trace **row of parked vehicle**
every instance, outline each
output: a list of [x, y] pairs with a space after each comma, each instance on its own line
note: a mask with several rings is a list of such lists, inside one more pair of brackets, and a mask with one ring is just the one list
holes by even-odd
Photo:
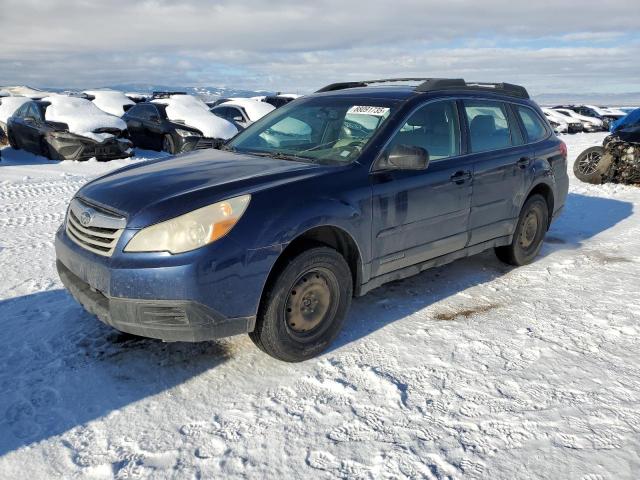
[[296, 98], [295, 94], [247, 98], [224, 98], [208, 104], [199, 98], [182, 92], [156, 92], [149, 96], [134, 93], [128, 94], [112, 90], [91, 90], [66, 94], [53, 94], [30, 89], [27, 96], [0, 96], [0, 128], [13, 148], [26, 150], [53, 160], [85, 160], [96, 157], [99, 161], [130, 157], [133, 153], [132, 147], [157, 150], [175, 154], [205, 148], [215, 148], [266, 114]]
[[556, 133], [575, 133], [584, 131], [589, 132], [608, 131], [614, 122], [626, 116], [633, 108], [627, 109], [608, 107], [602, 107], [591, 105], [560, 105], [549, 108], [542, 108], [543, 112], [554, 129]]

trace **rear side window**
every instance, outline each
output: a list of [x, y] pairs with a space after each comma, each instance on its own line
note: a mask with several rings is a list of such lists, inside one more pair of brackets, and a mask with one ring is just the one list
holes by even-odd
[[482, 100], [476, 101], [464, 101], [465, 112], [469, 128], [471, 147], [473, 153], [495, 150], [509, 147], [513, 145], [508, 117], [507, 108], [505, 104], [501, 102]]
[[460, 137], [456, 104], [452, 101], [438, 101], [426, 105], [415, 112], [402, 127], [390, 144], [390, 148], [399, 144], [424, 148], [428, 152], [430, 160], [436, 160], [459, 155], [460, 151]]
[[542, 121], [532, 108], [517, 105], [516, 109], [524, 127], [527, 135], [527, 139], [529, 143], [535, 142], [541, 140], [547, 136], [547, 130]]

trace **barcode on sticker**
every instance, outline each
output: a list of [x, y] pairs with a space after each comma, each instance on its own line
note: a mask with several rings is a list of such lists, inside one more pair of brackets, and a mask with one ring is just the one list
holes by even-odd
[[359, 114], [379, 116], [383, 116], [389, 111], [389, 107], [367, 106], [359, 106], [357, 105], [350, 108], [349, 107], [348, 114]]

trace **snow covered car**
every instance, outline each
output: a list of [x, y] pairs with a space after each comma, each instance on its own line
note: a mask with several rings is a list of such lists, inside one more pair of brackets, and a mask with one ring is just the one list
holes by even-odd
[[4, 130], [5, 135], [7, 130], [7, 122], [8, 118], [12, 116], [21, 106], [30, 101], [30, 99], [26, 97], [18, 96], [5, 96], [0, 98], [0, 130]]
[[583, 182], [594, 184], [600, 184], [610, 182], [628, 184], [640, 184], [640, 135], [637, 130], [634, 136], [629, 136], [627, 142], [615, 134], [610, 135], [604, 139], [602, 146], [590, 147], [579, 154], [574, 163], [573, 170], [576, 177]]
[[102, 161], [130, 157], [132, 153], [125, 122], [119, 118], [102, 111], [89, 100], [61, 95], [55, 95], [39, 100], [25, 102], [8, 120], [7, 125], [8, 141], [13, 148], [26, 150], [53, 160], [87, 160], [94, 157]]
[[585, 131], [589, 132], [593, 132], [606, 130], [605, 124], [601, 119], [580, 114], [568, 108], [560, 108], [554, 107], [553, 110], [567, 117], [579, 120], [582, 124]]
[[227, 100], [211, 109], [212, 113], [231, 122], [240, 129], [244, 129], [250, 125], [275, 109], [273, 105], [264, 102], [246, 98], [236, 98]]
[[543, 107], [541, 109], [556, 133], [575, 133], [583, 131], [583, 125], [579, 120], [568, 117], [552, 109]]
[[110, 90], [88, 90], [83, 92], [87, 97], [87, 99], [92, 101], [99, 108], [105, 112], [116, 116], [121, 117], [129, 107], [136, 103], [120, 91]]
[[268, 103], [272, 105], [276, 108], [279, 108], [300, 97], [300, 95], [294, 94], [280, 93], [275, 94], [277, 95], [271, 95], [265, 96], [262, 101]]
[[211, 113], [207, 105], [200, 99], [190, 95], [179, 94], [153, 100], [149, 102], [141, 102], [128, 109], [122, 118], [127, 124], [131, 139], [136, 147], [168, 152], [174, 154], [191, 151], [196, 149], [215, 148], [236, 134], [238, 130], [233, 124]]

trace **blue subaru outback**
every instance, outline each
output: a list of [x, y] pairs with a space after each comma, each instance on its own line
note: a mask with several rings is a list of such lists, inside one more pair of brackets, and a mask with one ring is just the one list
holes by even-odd
[[270, 113], [233, 138], [220, 150], [208, 150], [126, 167], [89, 182], [74, 196], [56, 239], [57, 266], [61, 279], [73, 296], [100, 320], [124, 332], [171, 341], [198, 341], [245, 333], [266, 353], [284, 361], [302, 361], [325, 350], [341, 329], [353, 295], [362, 295], [382, 284], [419, 273], [425, 269], [491, 249], [508, 265], [525, 265], [536, 257], [551, 222], [561, 212], [568, 190], [566, 150], [524, 88], [516, 85], [468, 83], [460, 79], [394, 79], [333, 84]]

